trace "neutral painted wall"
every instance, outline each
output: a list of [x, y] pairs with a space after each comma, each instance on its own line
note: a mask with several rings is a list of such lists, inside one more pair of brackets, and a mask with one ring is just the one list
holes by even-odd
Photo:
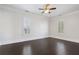
[[[51, 18], [49, 26], [50, 26], [50, 30], [49, 28], [50, 33], [50, 37], [53, 37], [62, 39], [70, 41], [79, 42], [79, 11], [77, 11], [67, 14], [59, 16], [53, 17]], [[58, 22], [60, 21], [64, 21], [64, 33], [59, 33], [58, 30]]]
[[[48, 35], [48, 18], [43, 16], [39, 16], [34, 14], [28, 14], [24, 16], [24, 19], [26, 19], [26, 24], [29, 25], [25, 27], [29, 27], [30, 30], [30, 34], [29, 32], [30, 37], [38, 38], [47, 37]], [[27, 35], [29, 34], [25, 34]], [[29, 37], [29, 36], [28, 36], [28, 37]]]
[[[73, 12], [65, 15], [57, 16], [49, 18], [44, 16], [38, 15], [31, 13], [26, 12], [26, 13], [22, 10], [23, 11], [14, 8], [12, 7], [4, 6], [0, 6], [0, 44], [6, 44], [18, 42], [31, 40], [36, 39], [47, 37], [50, 36], [48, 37], [53, 37], [62, 39], [76, 42], [79, 42], [79, 25], [78, 27], [79, 23], [79, 11]], [[61, 19], [61, 22], [63, 19], [64, 23], [64, 33], [59, 33], [58, 30], [58, 23]], [[29, 27], [30, 31], [30, 33], [24, 34], [24, 28], [23, 30], [24, 26], [24, 19], [27, 21], [25, 22], [27, 26], [25, 27]]]
[[[18, 42], [31, 40], [36, 39], [47, 37], [48, 37], [48, 18], [44, 16], [34, 14], [25, 12], [22, 12], [18, 10], [14, 10], [14, 7], [13, 9], [8, 7], [3, 6], [5, 7], [0, 6], [0, 44], [6, 44]], [[24, 22], [23, 24], [24, 19], [26, 19], [26, 23], [28, 26], [30, 30], [30, 33], [29, 33], [25, 35], [24, 32]]]

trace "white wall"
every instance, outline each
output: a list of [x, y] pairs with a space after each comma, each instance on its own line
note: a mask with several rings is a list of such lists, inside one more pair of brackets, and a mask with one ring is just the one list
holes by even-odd
[[[62, 39], [76, 42], [79, 42], [79, 11], [76, 11], [65, 15], [53, 17], [51, 18], [49, 26], [50, 26], [50, 30], [49, 28], [50, 33], [50, 37], [53, 37]], [[62, 20], [64, 21], [64, 33], [59, 33], [58, 30], [58, 21], [59, 21]]]
[[29, 14], [25, 15], [24, 19], [26, 19], [28, 21], [26, 22], [28, 26], [30, 29], [30, 34], [29, 32], [30, 36], [30, 37], [34, 38], [38, 38], [47, 37], [48, 35], [48, 18], [43, 16], [40, 16], [32, 14]]
[[[36, 39], [48, 37], [48, 18], [44, 16], [34, 14], [25, 12], [21, 12], [21, 11], [15, 9], [15, 10], [11, 8], [3, 6], [4, 7], [0, 6], [0, 44], [6, 44], [18, 42], [22, 41], [26, 41]], [[24, 28], [23, 23], [24, 19], [28, 20], [27, 21], [26, 24], [29, 26], [30, 30], [30, 31], [29, 35], [25, 34], [27, 35], [24, 35], [24, 31], [23, 26]]]
[[[4, 5], [4, 7], [0, 6], [0, 44], [6, 44], [18, 42], [22, 41], [26, 41], [36, 39], [47, 37], [49, 36], [50, 37], [60, 38], [60, 39], [72, 41], [77, 42], [79, 42], [79, 25], [78, 27], [79, 23], [79, 11], [73, 12], [65, 15], [53, 17], [49, 18], [44, 16], [38, 15], [31, 13], [27, 13], [26, 11], [26, 13], [20, 10], [9, 7], [5, 7]], [[58, 33], [58, 21], [59, 21], [62, 20], [64, 21], [64, 33]], [[23, 24], [23, 20], [26, 19], [26, 23], [30, 29], [30, 33], [25, 35], [24, 33]]]

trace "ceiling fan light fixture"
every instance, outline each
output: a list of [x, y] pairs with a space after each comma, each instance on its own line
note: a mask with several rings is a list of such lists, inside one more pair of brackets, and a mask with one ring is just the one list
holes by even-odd
[[43, 8], [39, 8], [39, 10], [42, 10], [42, 13], [49, 13], [49, 14], [53, 11], [51, 10], [55, 10], [57, 8], [52, 6], [54, 5], [50, 4], [45, 4]]
[[49, 10], [45, 10], [44, 13], [49, 13], [51, 11]]

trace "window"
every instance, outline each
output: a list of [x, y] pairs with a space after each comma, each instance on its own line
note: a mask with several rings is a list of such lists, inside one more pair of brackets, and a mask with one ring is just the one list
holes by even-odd
[[63, 33], [64, 31], [64, 25], [63, 21], [58, 21], [58, 31], [59, 33]]

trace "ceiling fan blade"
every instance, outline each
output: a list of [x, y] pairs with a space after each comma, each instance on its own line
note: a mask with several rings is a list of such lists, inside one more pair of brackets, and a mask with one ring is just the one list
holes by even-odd
[[48, 10], [55, 10], [57, 8], [51, 8]]

